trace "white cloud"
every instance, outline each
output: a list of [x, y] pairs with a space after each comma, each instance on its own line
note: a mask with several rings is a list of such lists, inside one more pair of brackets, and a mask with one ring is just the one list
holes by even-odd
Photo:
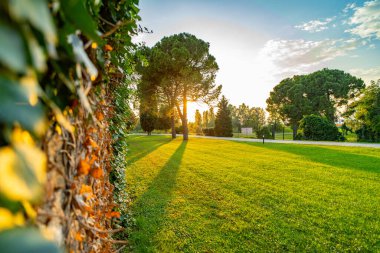
[[347, 72], [351, 73], [351, 74], [361, 78], [368, 84], [372, 80], [376, 81], [376, 80], [380, 79], [380, 66], [376, 67], [366, 69], [358, 68], [354, 69], [351, 69]]
[[263, 62], [267, 61], [271, 62], [272, 69], [271, 70], [273, 74], [281, 75], [288, 74], [288, 75], [295, 74], [301, 74], [309, 71], [325, 62], [332, 60], [337, 57], [346, 55], [350, 51], [356, 49], [360, 44], [359, 40], [355, 39], [344, 40], [341, 39], [337, 40], [310, 41], [302, 40], [269, 40], [259, 54], [259, 58], [261, 58]]
[[365, 2], [362, 7], [356, 7], [354, 12], [351, 18], [349, 19], [348, 23], [354, 27], [345, 31], [352, 34], [357, 35], [363, 38], [375, 38], [380, 39], [380, 0], [374, 0]]
[[305, 31], [311, 32], [312, 33], [316, 32], [320, 32], [324, 30], [328, 29], [328, 24], [332, 22], [335, 18], [336, 17], [331, 17], [333, 18], [328, 18], [320, 20], [314, 20], [304, 23], [300, 25], [295, 26], [295, 28]]
[[350, 10], [354, 10], [356, 8], [356, 4], [354, 3], [351, 3], [347, 4], [345, 8], [343, 10], [344, 13], [346, 13], [350, 11]]

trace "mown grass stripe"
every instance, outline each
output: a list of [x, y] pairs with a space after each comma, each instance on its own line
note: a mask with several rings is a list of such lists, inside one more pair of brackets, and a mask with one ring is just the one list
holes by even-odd
[[303, 146], [299, 145], [243, 143], [219, 140], [193, 139], [184, 144], [180, 139], [172, 141], [164, 136], [130, 137], [131, 161], [127, 171], [130, 192], [133, 200], [131, 206], [137, 222], [130, 236], [133, 252], [223, 252], [330, 251], [373, 251], [380, 250], [380, 177], [379, 164], [380, 150], [362, 148]]

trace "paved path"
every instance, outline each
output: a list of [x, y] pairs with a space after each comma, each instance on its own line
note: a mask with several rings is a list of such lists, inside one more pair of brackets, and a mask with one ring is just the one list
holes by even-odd
[[[343, 142], [339, 142], [319, 141], [304, 141], [282, 140], [273, 140], [267, 139], [266, 138], [265, 143], [276, 143], [291, 144], [312, 145], [338, 146], [359, 147], [376, 148], [380, 148], [380, 144], [368, 143]], [[229, 137], [215, 137], [207, 136], [189, 135], [190, 138], [195, 138], [216, 139], [244, 142], [262, 142], [262, 139], [237, 138]], [[171, 135], [169, 134], [152, 134], [155, 135]]]

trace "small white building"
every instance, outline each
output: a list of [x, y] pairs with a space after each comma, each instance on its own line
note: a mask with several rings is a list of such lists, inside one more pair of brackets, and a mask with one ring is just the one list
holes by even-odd
[[253, 129], [249, 127], [250, 128], [241, 128], [241, 133], [247, 135], [251, 135], [253, 133]]

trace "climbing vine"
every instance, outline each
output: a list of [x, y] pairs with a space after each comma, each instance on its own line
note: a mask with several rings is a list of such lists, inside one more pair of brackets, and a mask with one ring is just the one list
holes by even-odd
[[[134, 46], [130, 38], [142, 29], [135, 24], [139, 19], [138, 0], [125, 1], [77, 0], [36, 0], [32, 1], [16, 0], [0, 1], [0, 173], [0, 244], [11, 251], [24, 247], [27, 251], [46, 252], [56, 252], [65, 246], [69, 252], [107, 252], [125, 247], [126, 241], [112, 236], [124, 230], [123, 223], [127, 210], [118, 204], [124, 187], [123, 168], [119, 168], [116, 159], [120, 153], [120, 144], [133, 120], [133, 113], [128, 109], [134, 62]], [[30, 241], [40, 242], [31, 245]]]

